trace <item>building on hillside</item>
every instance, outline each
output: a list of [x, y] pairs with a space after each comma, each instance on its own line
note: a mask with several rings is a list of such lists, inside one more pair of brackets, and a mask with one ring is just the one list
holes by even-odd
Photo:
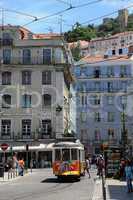
[[[128, 133], [129, 145], [133, 138], [133, 121], [132, 102], [133, 82], [133, 59], [132, 52], [128, 57], [128, 55], [107, 57], [108, 56], [88, 56], [77, 63], [74, 68], [74, 73], [76, 77], [77, 81], [74, 85], [76, 92], [77, 125], [76, 125], [78, 137], [85, 146], [89, 153], [95, 154], [99, 154], [101, 149], [101, 145], [105, 143], [109, 145], [119, 145], [121, 141], [122, 132], [123, 124], [123, 112], [125, 113], [126, 117], [125, 116], [126, 129]], [[122, 110], [124, 105], [124, 111]]]
[[118, 13], [118, 20], [120, 25], [121, 31], [124, 31], [128, 24], [128, 18], [129, 14], [128, 13], [128, 9], [121, 9], [123, 10], [119, 10]]
[[6, 156], [11, 151], [15, 151], [26, 158], [26, 150], [29, 150], [29, 161], [32, 153], [32, 157], [38, 164], [38, 166], [42, 166], [41, 161], [46, 161], [51, 160], [51, 143], [57, 140], [62, 140], [67, 134], [66, 130], [69, 118], [69, 109], [64, 105], [69, 104], [70, 83], [72, 82], [71, 68], [72, 58], [67, 45], [64, 41], [63, 37], [57, 34], [34, 34], [23, 27], [7, 25], [9, 26], [0, 27], [0, 91], [1, 95], [0, 110], [0, 125], [1, 129], [0, 134], [0, 143], [8, 143], [10, 147], [8, 148]]
[[112, 56], [117, 55], [124, 55], [128, 54], [128, 47], [132, 45], [133, 43], [133, 31], [126, 31], [128, 32], [124, 32], [120, 33], [110, 36], [102, 38], [96, 38], [91, 40], [89, 44], [89, 51], [88, 51], [90, 55], [96, 55], [96, 54]]

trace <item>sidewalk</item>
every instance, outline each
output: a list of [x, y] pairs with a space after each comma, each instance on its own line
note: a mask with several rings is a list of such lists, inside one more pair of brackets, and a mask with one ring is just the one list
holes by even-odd
[[106, 194], [107, 200], [133, 200], [133, 193], [127, 193], [126, 186], [126, 182], [118, 181], [120, 180], [110, 179], [106, 179]]
[[29, 173], [25, 173], [24, 176], [18, 176], [17, 174], [17, 177], [15, 173], [15, 175], [13, 174], [8, 174], [8, 172], [5, 172], [4, 174], [4, 178], [2, 177], [0, 177], [0, 184], [14, 181], [15, 180], [23, 177], [27, 175]]

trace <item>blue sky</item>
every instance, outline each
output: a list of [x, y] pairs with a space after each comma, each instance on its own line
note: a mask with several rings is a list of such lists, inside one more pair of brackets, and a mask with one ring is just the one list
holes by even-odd
[[[133, 0], [103, 0], [102, 2], [87, 6], [82, 8], [74, 9], [64, 13], [62, 16], [63, 20], [63, 31], [68, 31], [71, 27], [67, 25], [69, 25], [73, 24], [77, 21], [81, 23], [85, 21], [89, 20], [98, 16], [100, 16], [128, 6], [129, 5], [133, 4]], [[0, 8], [3, 8], [15, 10], [27, 13], [33, 15], [37, 17], [42, 17], [59, 11], [64, 9], [68, 7], [68, 6], [62, 3], [60, 3], [56, 0], [0, 0]], [[44, 33], [47, 32], [52, 29], [54, 33], [55, 32], [59, 32], [60, 28], [59, 21], [60, 23], [60, 16], [55, 16], [43, 21], [36, 22], [25, 27], [27, 28], [34, 32]], [[4, 14], [4, 20], [5, 24], [22, 25], [23, 25], [32, 20], [32, 18], [25, 16], [13, 13], [14, 12], [5, 11]], [[86, 3], [90, 1], [95, 1], [93, 0], [65, 0], [63, 1], [70, 2], [71, 2], [73, 6], [80, 4]], [[101, 23], [102, 20], [101, 20], [93, 22], [96, 24]], [[129, 9], [132, 13], [133, 9]], [[1, 19], [1, 14], [0, 16], [0, 21]]]

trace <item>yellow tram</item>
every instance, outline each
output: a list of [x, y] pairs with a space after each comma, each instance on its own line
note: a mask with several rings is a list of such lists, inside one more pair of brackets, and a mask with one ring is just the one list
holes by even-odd
[[58, 178], [67, 177], [67, 176], [71, 177], [80, 178], [81, 175], [84, 175], [85, 167], [85, 157], [84, 146], [78, 141], [76, 142], [59, 142], [54, 144], [53, 147], [53, 172]]

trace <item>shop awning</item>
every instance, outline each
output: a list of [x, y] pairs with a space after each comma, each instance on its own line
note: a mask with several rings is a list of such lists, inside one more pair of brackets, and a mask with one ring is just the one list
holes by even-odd
[[[52, 150], [53, 146], [54, 143], [48, 143], [50, 144], [46, 144], [32, 145], [33, 146], [29, 145], [29, 151], [40, 151], [38, 150], [43, 151], [48, 151]], [[12, 146], [12, 150], [11, 147], [10, 145], [7, 150], [6, 151], [6, 152], [10, 152], [11, 150], [13, 151], [17, 151], [15, 152], [20, 151], [26, 151], [26, 144], [25, 146], [23, 145], [21, 146]], [[0, 152], [4, 152], [1, 150], [0, 148]]]

